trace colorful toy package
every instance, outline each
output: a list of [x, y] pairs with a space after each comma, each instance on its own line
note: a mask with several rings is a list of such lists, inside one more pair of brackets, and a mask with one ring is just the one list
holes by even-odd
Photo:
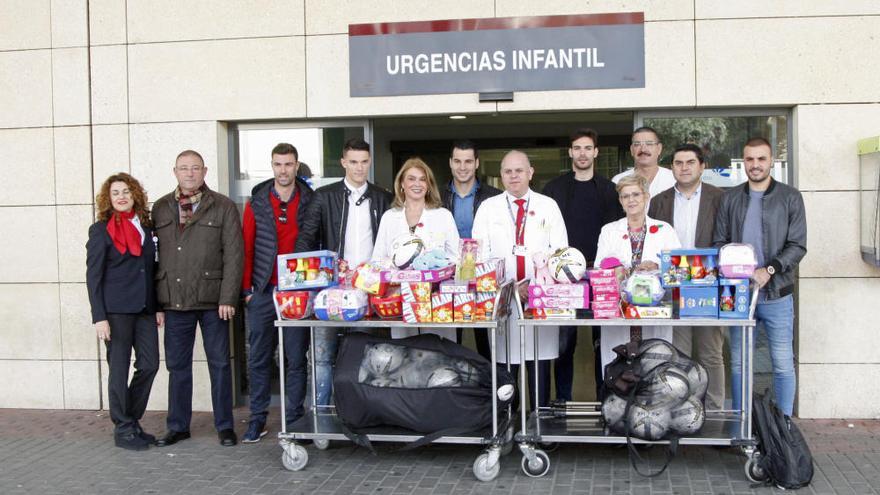
[[730, 279], [747, 279], [752, 276], [757, 266], [757, 261], [754, 249], [751, 245], [745, 244], [731, 243], [721, 247], [719, 253], [719, 260], [720, 272], [723, 277]]
[[380, 264], [368, 262], [364, 262], [356, 267], [352, 279], [352, 285], [357, 288], [369, 294], [381, 296], [384, 295], [388, 287], [388, 283], [382, 280], [383, 266]]
[[369, 298], [371, 308], [376, 315], [382, 318], [400, 318], [402, 315], [402, 297], [399, 287], [393, 287], [383, 296], [370, 295]]
[[454, 321], [454, 310], [453, 295], [437, 293], [432, 295], [431, 301], [432, 313], [432, 320], [436, 323], [450, 323]]
[[679, 289], [679, 317], [684, 318], [693, 317], [718, 318], [718, 314], [719, 292], [718, 287], [706, 287], [684, 286]]
[[400, 284], [401, 294], [404, 302], [411, 303], [431, 303], [432, 285], [430, 282], [405, 282]]
[[475, 321], [490, 321], [494, 319], [496, 292], [477, 292], [475, 295]]
[[466, 292], [464, 293], [457, 293], [453, 295], [453, 317], [455, 322], [471, 322], [475, 321], [474, 315], [475, 313], [475, 293], [471, 292]]
[[417, 303], [403, 302], [403, 321], [407, 323], [427, 323], [432, 322], [432, 308], [430, 302], [424, 303]]
[[477, 239], [463, 238], [459, 240], [460, 255], [454, 280], [468, 282], [476, 278], [476, 265], [477, 261], [480, 257], [481, 249], [480, 243]]
[[337, 255], [334, 251], [321, 250], [307, 252], [277, 255], [278, 290], [292, 290], [315, 289], [331, 287], [337, 285]]
[[751, 301], [750, 284], [750, 279], [729, 279], [723, 278], [719, 280], [720, 294], [720, 299], [718, 317], [725, 319], [748, 319]]
[[699, 249], [684, 249], [662, 250], [660, 268], [664, 287], [676, 287], [693, 285], [704, 286], [717, 286], [718, 272], [718, 250], [714, 248], [701, 248]]
[[475, 266], [476, 282], [476, 292], [497, 292], [500, 288], [504, 281], [504, 261], [500, 258], [492, 258], [479, 263]]
[[275, 290], [273, 298], [276, 310], [276, 315], [279, 320], [298, 320], [307, 318], [312, 315], [313, 309], [313, 291], [279, 291]]
[[332, 288], [322, 290], [315, 296], [314, 307], [315, 314], [318, 319], [332, 321], [354, 321], [362, 319], [367, 314], [368, 304], [368, 296], [364, 291], [357, 289], [351, 289]]

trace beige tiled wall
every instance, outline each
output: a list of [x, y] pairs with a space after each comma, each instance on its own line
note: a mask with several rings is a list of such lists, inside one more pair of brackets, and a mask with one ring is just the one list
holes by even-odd
[[[800, 269], [798, 362], [800, 373], [798, 410], [802, 416], [875, 416], [880, 409], [880, 394], [869, 394], [857, 401], [836, 392], [830, 381], [876, 374], [880, 359], [869, 355], [853, 361], [849, 348], [870, 348], [875, 324], [868, 311], [880, 290], [880, 271], [859, 261], [856, 140], [880, 133], [876, 72], [863, 55], [880, 49], [880, 9], [874, 1], [829, 2], [789, 0], [766, 2], [608, 0], [592, 2], [505, 0], [452, 1], [342, 0], [221, 0], [126, 2], [114, 0], [1, 0], [0, 5], [0, 156], [4, 183], [0, 195], [0, 299], [16, 303], [0, 305], [0, 376], [33, 376], [33, 380], [0, 383], [0, 407], [96, 408], [106, 404], [104, 350], [94, 337], [84, 283], [84, 246], [95, 191], [109, 174], [128, 171], [143, 181], [152, 201], [174, 189], [171, 166], [182, 149], [194, 148], [206, 157], [209, 187], [224, 191], [229, 167], [224, 122], [242, 120], [295, 120], [423, 114], [535, 112], [605, 109], [738, 109], [754, 105], [793, 109], [794, 134], [790, 144], [796, 160], [796, 182], [804, 192], [808, 221], [808, 253]], [[479, 103], [475, 94], [364, 98], [349, 97], [347, 29], [350, 23], [645, 11], [646, 89], [520, 93], [509, 103]], [[195, 409], [210, 409], [207, 370], [199, 339], [195, 351]], [[167, 373], [162, 362], [149, 407], [163, 410], [167, 399]]]

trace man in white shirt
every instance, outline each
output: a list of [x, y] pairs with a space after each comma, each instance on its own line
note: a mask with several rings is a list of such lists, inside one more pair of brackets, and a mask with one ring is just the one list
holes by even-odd
[[[660, 193], [651, 203], [648, 216], [672, 224], [684, 249], [712, 247], [715, 222], [723, 191], [700, 180], [705, 167], [705, 160], [701, 148], [692, 144], [685, 144], [676, 148], [673, 154], [672, 170], [676, 183], [674, 187]], [[722, 350], [724, 335], [720, 327], [673, 327], [673, 344], [691, 357], [696, 350], [696, 359], [708, 370], [709, 386], [706, 398], [707, 409], [723, 409], [725, 393], [725, 374]]]
[[658, 133], [651, 127], [644, 126], [638, 128], [633, 132], [630, 150], [634, 160], [634, 167], [616, 175], [611, 180], [616, 184], [621, 179], [634, 173], [644, 177], [648, 180], [650, 196], [648, 206], [650, 206], [650, 201], [663, 191], [669, 189], [676, 183], [672, 171], [659, 165], [659, 159], [662, 153], [662, 145]]
[[[515, 150], [507, 153], [502, 160], [500, 170], [505, 192], [496, 196], [485, 199], [475, 215], [472, 236], [482, 242], [482, 258], [504, 258], [506, 278], [518, 281], [532, 278], [534, 271], [533, 255], [538, 252], [548, 253], [568, 244], [567, 231], [560, 209], [554, 200], [530, 189], [529, 184], [534, 172], [525, 153]], [[559, 344], [558, 327], [540, 327], [537, 354], [540, 372], [539, 394], [537, 404], [546, 405], [549, 401], [550, 361], [558, 357]], [[511, 316], [508, 321], [507, 334], [510, 339], [510, 357], [502, 336], [496, 340], [497, 362], [519, 365], [522, 361], [519, 348], [519, 330], [515, 316]], [[533, 328], [528, 328], [525, 335], [527, 368], [531, 377], [528, 383], [534, 383], [534, 364], [535, 354]], [[534, 391], [529, 386], [529, 394], [532, 407], [536, 404]], [[524, 300], [527, 296], [527, 288], [524, 284], [520, 293]]]
[[[340, 259], [345, 259], [352, 269], [361, 263], [370, 259], [379, 227], [379, 221], [386, 210], [390, 207], [393, 197], [388, 191], [368, 182], [371, 164], [370, 146], [362, 138], [352, 138], [345, 143], [340, 162], [345, 171], [343, 180], [317, 189], [301, 224], [294, 252], [301, 252], [323, 249], [336, 251]], [[333, 366], [337, 350], [339, 329], [331, 327], [316, 327], [315, 331], [315, 349], [317, 405], [329, 405], [332, 391]]]

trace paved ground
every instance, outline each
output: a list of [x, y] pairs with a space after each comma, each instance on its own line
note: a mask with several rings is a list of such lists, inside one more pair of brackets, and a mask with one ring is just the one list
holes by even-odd
[[[568, 445], [551, 454], [552, 470], [543, 479], [525, 477], [519, 467], [521, 456], [516, 452], [502, 459], [501, 475], [494, 481], [486, 484], [476, 481], [470, 469], [479, 449], [473, 446], [431, 446], [409, 453], [394, 452], [392, 444], [380, 444], [378, 457], [340, 442], [324, 452], [309, 446], [310, 463], [302, 472], [285, 471], [280, 462], [281, 450], [272, 434], [258, 444], [225, 448], [218, 445], [210, 414], [196, 413], [192, 428], [194, 438], [171, 447], [133, 454], [112, 445], [110, 420], [104, 411], [72, 411], [0, 410], [0, 494], [69, 494], [90, 493], [131, 495], [157, 493], [216, 494], [330, 493], [347, 494], [503, 494], [556, 493], [650, 494], [745, 493], [753, 492], [743, 473], [743, 457], [731, 449], [686, 447], [665, 474], [651, 481], [632, 473], [624, 450], [611, 447]], [[880, 421], [834, 421], [798, 421], [810, 441], [816, 460], [816, 476], [812, 485], [799, 493], [876, 493], [880, 486]], [[163, 430], [164, 414], [150, 413], [143, 422], [146, 430], [159, 433]], [[246, 418], [246, 411], [238, 409], [235, 417]], [[759, 488], [753, 491], [768, 493], [775, 490]]]

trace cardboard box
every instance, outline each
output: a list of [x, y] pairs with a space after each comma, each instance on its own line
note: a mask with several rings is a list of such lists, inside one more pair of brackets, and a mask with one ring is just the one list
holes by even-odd
[[591, 307], [595, 313], [595, 311], [602, 311], [619, 310], [620, 305], [619, 301], [610, 301], [600, 302], [594, 301], [591, 303]]
[[616, 276], [616, 269], [589, 269], [588, 272], [588, 277], [592, 283], [593, 278], [598, 278], [598, 279], [614, 277]]
[[404, 302], [402, 315], [403, 317], [403, 321], [407, 323], [428, 323], [432, 321], [432, 308], [430, 303], [412, 303]]
[[500, 258], [492, 258], [477, 264], [475, 269], [476, 277], [476, 292], [495, 292], [499, 290], [504, 281], [504, 260]]
[[717, 287], [682, 286], [679, 290], [680, 294], [679, 301], [679, 317], [684, 318], [693, 317], [714, 318], [718, 318], [719, 291]]
[[618, 289], [614, 291], [604, 292], [597, 292], [592, 294], [592, 299], [593, 303], [610, 302], [616, 302], [620, 301], [620, 294]]
[[437, 293], [432, 295], [431, 301], [432, 311], [432, 320], [436, 323], [450, 323], [454, 321], [454, 313], [453, 294], [441, 294]]
[[469, 285], [467, 281], [445, 280], [439, 284], [439, 292], [445, 294], [461, 294], [468, 293], [469, 289]]
[[318, 289], [330, 287], [337, 285], [337, 253], [326, 250], [320, 250], [306, 252], [286, 254], [277, 256], [278, 291], [291, 290]]
[[716, 286], [718, 278], [718, 248], [704, 248], [702, 249], [677, 249], [661, 251], [660, 261], [661, 279], [664, 287], [707, 286]]
[[627, 305], [623, 313], [624, 317], [628, 319], [668, 319], [673, 317], [673, 309], [671, 304], [665, 304], [667, 305], [650, 306]]
[[588, 309], [590, 306], [590, 302], [588, 296], [574, 297], [551, 297], [547, 296], [541, 297], [532, 297], [530, 294], [528, 302], [529, 307], [534, 309], [543, 308], [570, 309]]
[[573, 309], [544, 308], [540, 309], [532, 309], [532, 315], [534, 319], [574, 319], [576, 315], [576, 311]]
[[490, 321], [494, 319], [495, 311], [495, 301], [497, 294], [496, 292], [477, 292], [475, 295], [475, 321]]
[[472, 292], [465, 292], [467, 293], [453, 295], [453, 317], [455, 322], [474, 322], [476, 294]]
[[[719, 280], [719, 308], [718, 317], [724, 319], [748, 319], [751, 300], [750, 284], [748, 279], [729, 279], [723, 278]], [[733, 308], [729, 310], [726, 309], [725, 300], [725, 287], [729, 287], [730, 296], [733, 300]]]
[[415, 303], [430, 303], [431, 299], [431, 294], [432, 284], [429, 282], [406, 282], [399, 285], [402, 297], [404, 302]]
[[529, 284], [528, 289], [529, 297], [552, 297], [589, 298], [589, 285], [586, 281], [573, 284], [553, 284], [549, 285]]
[[450, 265], [446, 267], [434, 270], [383, 270], [381, 273], [381, 278], [383, 282], [397, 283], [412, 282], [438, 282], [452, 278], [455, 273], [455, 265]]
[[593, 312], [593, 319], [611, 319], [620, 318], [621, 314], [619, 309], [609, 310], [596, 310], [594, 307]]

